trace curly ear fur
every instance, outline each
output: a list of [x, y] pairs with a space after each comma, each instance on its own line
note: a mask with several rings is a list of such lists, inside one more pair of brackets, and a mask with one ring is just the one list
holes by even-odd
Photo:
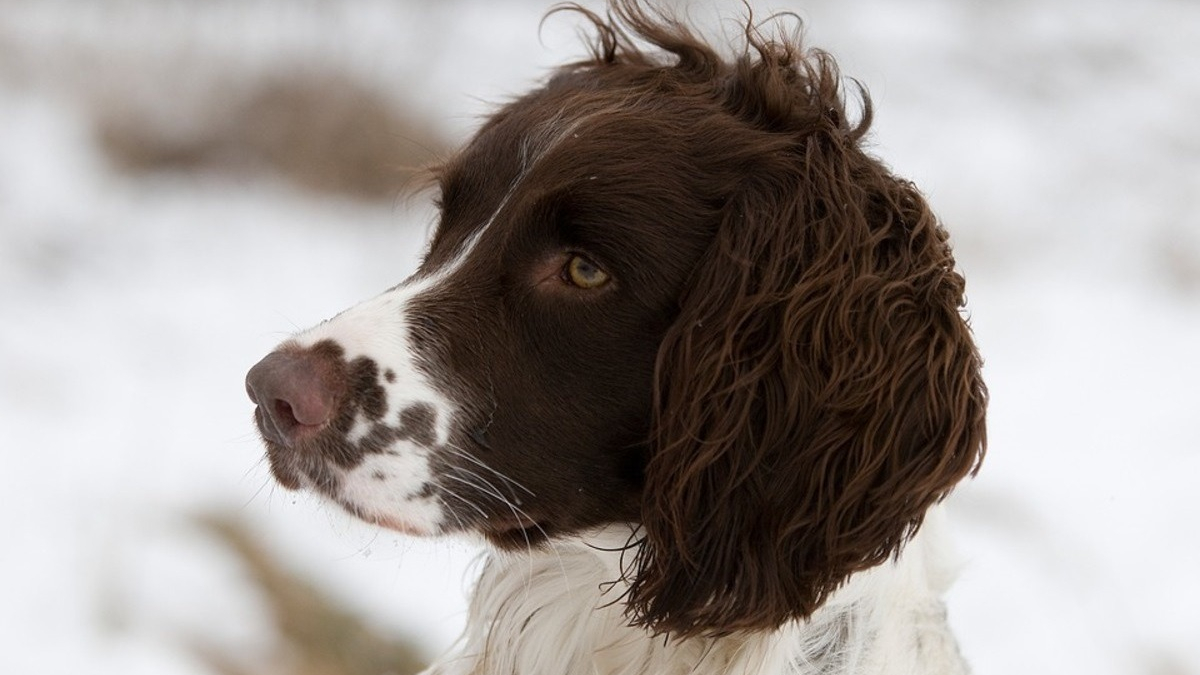
[[[898, 179], [859, 147], [872, 113], [864, 92], [862, 121], [848, 122], [836, 68], [827, 55], [761, 39], [753, 28], [746, 30], [751, 50], [728, 66], [678, 24], [651, 21], [633, 2], [613, 7], [621, 22], [641, 38], [675, 55], [689, 80], [712, 78], [706, 94], [742, 123], [754, 152], [740, 189], [725, 204], [722, 221], [681, 303], [681, 312], [663, 342], [656, 366], [654, 426], [643, 501], [643, 540], [628, 572], [630, 618], [654, 630], [687, 636], [769, 628], [812, 614], [852, 573], [886, 562], [920, 526], [925, 511], [977, 468], [984, 453], [986, 390], [980, 376], [981, 362], [963, 316], [964, 280], [955, 270], [946, 234], [913, 185]], [[620, 28], [603, 29], [602, 66], [616, 62]], [[630, 61], [645, 63], [647, 58], [629, 46]]]

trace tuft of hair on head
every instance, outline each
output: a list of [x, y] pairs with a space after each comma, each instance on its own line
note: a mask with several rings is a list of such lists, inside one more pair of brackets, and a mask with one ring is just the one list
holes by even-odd
[[987, 393], [970, 329], [963, 315], [964, 281], [956, 269], [946, 233], [917, 189], [861, 148], [873, 111], [865, 90], [855, 83], [862, 114], [851, 121], [836, 63], [825, 51], [803, 49], [798, 36], [769, 38], [748, 18], [743, 51], [726, 60], [685, 24], [635, 0], [613, 0], [605, 18], [575, 5], [560, 8], [581, 13], [593, 25], [592, 57], [566, 70], [623, 71], [625, 79], [705, 102], [736, 123], [723, 143], [741, 172], [734, 190], [723, 198], [720, 222], [679, 304], [679, 316], [664, 338], [656, 360], [653, 425], [642, 508], [641, 541], [626, 569], [630, 621], [679, 638], [773, 628], [811, 615], [850, 575], [888, 561], [917, 530], [927, 509], [947, 496], [956, 483], [977, 470], [986, 448], [985, 414]]

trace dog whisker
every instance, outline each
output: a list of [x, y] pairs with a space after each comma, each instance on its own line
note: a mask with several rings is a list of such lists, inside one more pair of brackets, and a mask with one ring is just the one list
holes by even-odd
[[470, 462], [481, 469], [488, 471], [506, 485], [513, 487], [526, 493], [533, 498], [537, 495], [534, 492], [509, 476], [495, 468], [488, 465], [472, 455], [467, 451], [449, 442], [445, 447], [455, 456]]

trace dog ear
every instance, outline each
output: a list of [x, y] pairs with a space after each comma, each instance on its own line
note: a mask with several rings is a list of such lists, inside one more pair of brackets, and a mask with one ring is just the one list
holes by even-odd
[[861, 151], [840, 120], [830, 114], [827, 127], [798, 139], [784, 165], [776, 162], [727, 203], [720, 226], [681, 303], [681, 314], [666, 336], [657, 358], [651, 456], [647, 465], [642, 516], [643, 540], [628, 570], [630, 619], [652, 630], [685, 636], [775, 628], [785, 621], [810, 616], [852, 573], [886, 562], [918, 528], [927, 509], [946, 496], [956, 482], [976, 469], [984, 451], [986, 391], [980, 375], [981, 362], [963, 315], [964, 281], [955, 269], [946, 234], [918, 192]]

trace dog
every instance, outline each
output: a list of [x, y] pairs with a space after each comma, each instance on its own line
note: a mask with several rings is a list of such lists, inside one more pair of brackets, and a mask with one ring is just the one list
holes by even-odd
[[434, 169], [440, 218], [418, 270], [404, 282], [286, 341], [249, 371], [247, 385], [273, 474], [282, 486], [316, 492], [362, 520], [415, 536], [480, 536], [491, 550], [473, 593], [464, 639], [426, 672], [434, 674], [966, 673], [940, 597], [954, 574], [945, 557], [939, 504], [959, 481], [977, 471], [985, 451], [987, 394], [947, 233], [916, 188], [862, 149], [873, 111], [861, 86], [849, 97], [833, 58], [792, 38], [768, 38], [749, 23], [743, 48], [727, 59], [686, 24], [634, 0], [613, 0], [606, 17], [573, 6], [595, 29], [590, 58], [557, 69], [542, 86], [495, 111], [460, 152]]

